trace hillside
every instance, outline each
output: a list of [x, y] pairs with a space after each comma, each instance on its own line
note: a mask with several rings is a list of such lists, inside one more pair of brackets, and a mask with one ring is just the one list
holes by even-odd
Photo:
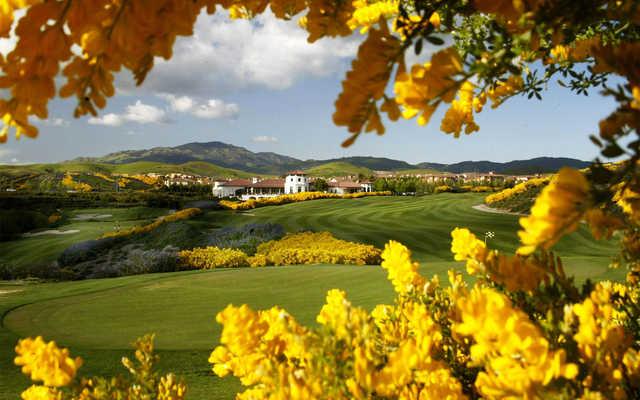
[[518, 160], [502, 163], [487, 161], [467, 161], [451, 164], [429, 163], [427, 162], [416, 165], [420, 168], [434, 169], [439, 171], [455, 173], [470, 172], [487, 172], [491, 171], [504, 174], [525, 174], [546, 173], [557, 172], [561, 167], [583, 168], [587, 167], [592, 163], [584, 161], [570, 158], [539, 157], [527, 160]]
[[[139, 162], [151, 162], [181, 165], [191, 162], [205, 162], [224, 168], [242, 171], [246, 174], [257, 174], [280, 175], [294, 169], [308, 170], [328, 164], [337, 163], [348, 164], [357, 168], [363, 168], [373, 171], [402, 171], [421, 170], [459, 173], [464, 172], [489, 172], [519, 174], [548, 173], [555, 172], [563, 166], [582, 168], [589, 166], [588, 162], [570, 158], [541, 157], [528, 160], [516, 160], [503, 163], [487, 161], [466, 161], [450, 164], [423, 162], [414, 165], [404, 161], [380, 157], [357, 156], [319, 160], [303, 160], [271, 152], [253, 152], [245, 148], [220, 142], [209, 142], [205, 143], [190, 143], [174, 147], [159, 147], [143, 150], [130, 150], [117, 152], [94, 158], [79, 158], [72, 161], [73, 164], [101, 164], [124, 165]], [[354, 168], [350, 167], [345, 170], [350, 175]], [[332, 172], [333, 167], [327, 169]]]
[[360, 174], [367, 176], [374, 174], [372, 170], [364, 167], [360, 167], [347, 162], [339, 161], [331, 162], [306, 169], [307, 173], [312, 176], [322, 176], [326, 177], [345, 176], [356, 176]]

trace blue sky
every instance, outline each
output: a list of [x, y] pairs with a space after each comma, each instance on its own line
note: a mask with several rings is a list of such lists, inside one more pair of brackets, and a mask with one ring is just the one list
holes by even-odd
[[349, 149], [340, 148], [340, 143], [348, 137], [346, 129], [334, 126], [331, 119], [334, 101], [340, 90], [340, 83], [357, 49], [358, 37], [336, 40], [324, 39], [311, 45], [306, 43], [304, 32], [292, 22], [277, 21], [267, 14], [254, 21], [228, 21], [223, 15], [200, 16], [194, 37], [179, 39], [171, 62], [159, 61], [142, 88], [133, 88], [126, 72], [117, 78], [118, 92], [98, 118], [73, 119], [74, 101], [57, 99], [50, 104], [50, 119], [38, 123], [41, 133], [37, 140], [10, 138], [7, 144], [0, 145], [0, 163], [56, 162], [82, 156], [100, 156], [114, 151], [177, 145], [190, 142], [220, 141], [248, 148], [253, 151], [271, 151], [303, 159], [321, 159], [357, 155], [383, 156], [415, 163], [423, 161], [449, 163], [467, 160], [507, 161], [542, 156], [563, 156], [592, 160], [598, 153], [586, 136], [595, 132], [598, 121], [610, 113], [616, 104], [594, 93], [589, 97], [577, 96], [555, 85], [549, 88], [542, 101], [513, 98], [496, 110], [487, 107], [476, 119], [481, 128], [479, 132], [457, 139], [438, 131], [444, 109], [439, 110], [427, 127], [420, 127], [412, 120], [386, 124], [388, 132], [383, 136], [365, 134]]

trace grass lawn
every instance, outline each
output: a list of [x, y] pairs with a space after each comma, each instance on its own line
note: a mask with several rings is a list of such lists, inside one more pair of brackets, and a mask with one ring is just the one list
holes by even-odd
[[[73, 230], [79, 230], [79, 232], [61, 235], [49, 234], [10, 241], [0, 242], [0, 263], [5, 263], [13, 265], [40, 264], [52, 262], [69, 246], [74, 243], [97, 238], [106, 232], [114, 230], [114, 226], [117, 221], [122, 230], [133, 226], [146, 224], [159, 216], [167, 214], [167, 209], [140, 207], [131, 208], [109, 208], [81, 209], [65, 212], [66, 222], [63, 226], [56, 228], [62, 231]], [[72, 219], [87, 214], [99, 216], [111, 215], [109, 217], [103, 218], [80, 220]]]
[[[148, 332], [156, 332], [162, 370], [176, 372], [186, 378], [190, 388], [190, 398], [230, 399], [241, 386], [232, 378], [218, 379], [211, 374], [207, 359], [219, 336], [220, 328], [214, 321], [215, 314], [229, 304], [248, 304], [259, 309], [280, 305], [305, 324], [313, 324], [328, 289], [343, 288], [355, 304], [369, 308], [378, 303], [392, 301], [392, 289], [381, 267], [373, 266], [362, 267], [319, 265], [154, 274], [111, 279], [39, 284], [15, 282], [0, 283], [0, 313], [3, 317], [0, 331], [0, 399], [14, 399], [29, 383], [12, 364], [13, 346], [19, 337], [40, 334], [56, 340], [87, 360], [82, 372], [89, 374], [111, 374], [124, 371], [119, 361], [135, 337]], [[442, 194], [428, 197], [384, 197], [343, 200], [328, 199], [256, 209], [248, 212], [212, 211], [186, 222], [204, 230], [216, 226], [254, 222], [280, 222], [289, 232], [303, 229], [328, 230], [338, 237], [382, 246], [391, 238], [408, 245], [423, 264], [423, 275], [440, 274], [443, 280], [447, 267], [462, 268], [451, 260], [449, 232], [456, 226], [468, 226], [478, 235], [490, 230], [496, 233], [489, 246], [512, 252], [517, 246], [517, 216], [486, 213], [470, 208], [483, 200], [481, 194]], [[595, 242], [582, 226], [578, 232], [568, 236], [555, 247], [564, 258], [566, 269], [578, 279], [622, 279], [624, 271], [607, 270], [608, 259], [615, 249], [614, 243]], [[47, 241], [42, 241], [39, 248], [32, 238], [0, 244], [0, 254], [10, 250], [24, 258], [41, 256]], [[70, 229], [74, 224], [100, 224], [113, 225], [113, 221], [75, 222], [61, 229]], [[112, 212], [83, 210], [77, 212], [107, 214]], [[97, 236], [99, 229], [97, 225], [92, 234]]]

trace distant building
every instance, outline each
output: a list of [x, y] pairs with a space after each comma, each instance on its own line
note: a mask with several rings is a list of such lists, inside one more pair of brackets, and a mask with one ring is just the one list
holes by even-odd
[[357, 192], [364, 191], [360, 183], [355, 182], [351, 181], [338, 181], [334, 179], [328, 182], [328, 189], [329, 193], [342, 194], [354, 193]]
[[[212, 194], [216, 197], [236, 197], [246, 200], [253, 198], [273, 197], [285, 194], [292, 194], [306, 192], [310, 191], [311, 183], [305, 172], [297, 170], [287, 173], [284, 179], [262, 179], [255, 177], [250, 180], [244, 179], [222, 180], [214, 180], [213, 185]], [[373, 190], [371, 182], [356, 182], [348, 180], [344, 180], [338, 181], [334, 179], [328, 182], [329, 192], [341, 194], [360, 192], [370, 192]]]
[[306, 175], [303, 171], [297, 170], [288, 173], [285, 179], [284, 188], [286, 194], [291, 194], [296, 193], [305, 192], [309, 191], [309, 183], [308, 179]]

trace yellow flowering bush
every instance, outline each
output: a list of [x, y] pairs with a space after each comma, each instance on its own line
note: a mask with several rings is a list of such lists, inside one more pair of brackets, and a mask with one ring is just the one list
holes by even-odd
[[447, 185], [439, 185], [434, 188], [434, 193], [441, 193], [452, 192], [453, 190], [453, 188], [451, 186]]
[[281, 239], [259, 244], [255, 257], [261, 257], [253, 260], [256, 265], [260, 264], [264, 258], [266, 265], [286, 265], [326, 263], [331, 264], [344, 264], [369, 265], [379, 263], [380, 250], [373, 246], [336, 239], [328, 232], [303, 232], [294, 234], [288, 234]]
[[182, 263], [189, 267], [200, 269], [231, 268], [244, 267], [249, 266], [248, 256], [240, 250], [225, 248], [223, 249], [213, 246], [202, 248], [197, 248], [190, 250], [184, 250], [179, 252], [179, 256]]
[[78, 182], [74, 181], [73, 176], [67, 172], [63, 178], [61, 182], [63, 186], [68, 188], [72, 190], [83, 192], [88, 192], [92, 191], [92, 187], [86, 183]]
[[136, 340], [133, 344], [135, 350], [135, 361], [126, 357], [122, 357], [122, 363], [129, 373], [130, 377], [119, 376], [111, 377], [77, 377], [78, 369], [83, 365], [80, 358], [70, 358], [68, 349], [59, 347], [53, 342], [45, 342], [42, 337], [21, 339], [15, 349], [16, 353], [15, 364], [22, 367], [22, 371], [34, 381], [43, 384], [34, 384], [21, 393], [22, 400], [81, 400], [104, 399], [137, 399], [184, 400], [186, 393], [186, 385], [172, 373], [162, 376], [155, 369], [159, 357], [154, 354], [154, 335], [146, 335]]
[[116, 237], [123, 237], [150, 232], [162, 225], [168, 223], [191, 218], [202, 213], [202, 211], [198, 208], [186, 208], [188, 209], [179, 210], [172, 214], [158, 218], [152, 223], [141, 226], [136, 226], [128, 229], [117, 231], [108, 232], [102, 235], [101, 238]]
[[[239, 399], [285, 398], [290, 399], [320, 398], [337, 399], [398, 398], [402, 399], [537, 398], [634, 398], [640, 389], [640, 362], [636, 329], [640, 288], [632, 284], [604, 282], [575, 287], [552, 257], [527, 258], [502, 255], [490, 249], [465, 228], [452, 231], [452, 249], [456, 260], [467, 260], [469, 272], [479, 279], [469, 288], [460, 274], [449, 270], [449, 285], [441, 286], [436, 275], [429, 280], [421, 275], [419, 264], [412, 261], [410, 251], [399, 243], [390, 241], [382, 254], [383, 264], [397, 294], [395, 304], [377, 306], [370, 312], [352, 305], [341, 290], [329, 290], [325, 304], [317, 316], [318, 328], [303, 327], [279, 307], [256, 312], [247, 306], [229, 306], [218, 314], [217, 321], [223, 325], [220, 345], [212, 351], [209, 361], [220, 378], [233, 373], [247, 389], [238, 395]], [[552, 296], [560, 288], [566, 289], [566, 298]]]
[[390, 191], [383, 191], [379, 192], [362, 192], [350, 193], [341, 195], [341, 194], [318, 192], [304, 192], [292, 194], [288, 194], [272, 197], [267, 197], [238, 202], [223, 200], [219, 201], [219, 205], [225, 208], [233, 210], [246, 210], [264, 206], [288, 204], [289, 203], [320, 199], [336, 198], [337, 199], [349, 199], [366, 197], [371, 196], [388, 196], [392, 194]]
[[496, 193], [489, 195], [485, 198], [485, 203], [489, 205], [506, 200], [518, 194], [524, 193], [532, 188], [537, 187], [548, 184], [550, 178], [534, 178], [520, 183], [511, 188], [508, 188]]

